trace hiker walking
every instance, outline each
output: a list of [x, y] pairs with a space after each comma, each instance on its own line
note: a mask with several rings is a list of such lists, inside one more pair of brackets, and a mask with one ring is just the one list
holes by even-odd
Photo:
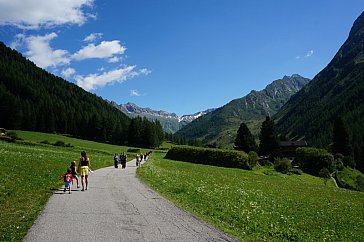
[[[77, 188], [81, 187], [79, 185], [78, 175], [77, 177], [78, 174], [76, 168], [76, 163], [77, 162], [73, 161], [71, 163], [70, 169], [71, 167], [72, 172], [71, 172], [74, 179], [76, 179], [77, 183]], [[73, 181], [72, 179], [72, 183], [73, 185]]]
[[[82, 190], [81, 191], [87, 190], [88, 188], [88, 174], [90, 166], [90, 160], [87, 156], [86, 152], [82, 150], [79, 164], [79, 168], [81, 177]], [[84, 181], [85, 179], [85, 183]]]
[[71, 188], [73, 180], [72, 169], [70, 168], [68, 168], [66, 173], [61, 176], [61, 178], [63, 178], [65, 184], [64, 191], [65, 193], [68, 189], [70, 195], [71, 193]]
[[125, 169], [126, 168], [127, 156], [125, 152], [124, 151], [121, 155], [120, 153], [120, 160], [122, 167], [122, 169]]
[[115, 154], [114, 159], [114, 167], [117, 168], [118, 168], [118, 166], [119, 158], [117, 154]]

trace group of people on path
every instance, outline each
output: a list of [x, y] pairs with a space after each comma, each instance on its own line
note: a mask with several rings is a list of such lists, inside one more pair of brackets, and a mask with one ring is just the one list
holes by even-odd
[[136, 166], [139, 166], [143, 160], [146, 161], [149, 157], [151, 153], [151, 151], [149, 151], [144, 154], [140, 153], [142, 154], [136, 154]]
[[120, 159], [120, 163], [122, 167], [122, 169], [125, 169], [126, 168], [127, 158], [127, 154], [124, 152], [122, 152], [122, 154], [121, 152], [119, 157], [117, 154], [115, 154], [114, 159], [114, 167], [117, 168], [118, 168], [119, 161]]
[[[89, 172], [92, 172], [90, 168], [90, 160], [85, 151], [82, 151], [77, 170], [76, 168], [77, 166], [76, 161], [71, 161], [71, 166], [67, 169], [67, 173], [64, 174], [60, 177], [63, 178], [65, 183], [64, 192], [69, 191], [71, 194], [71, 188], [73, 183], [73, 179], [76, 179], [77, 184], [77, 188], [80, 188], [79, 183], [78, 174], [80, 173], [82, 189], [80, 190], [83, 191], [88, 190], [88, 176]], [[118, 168], [119, 160], [121, 165], [123, 169], [126, 168], [127, 158], [127, 154], [124, 152], [122, 152], [119, 157], [116, 153], [114, 159], [114, 164], [115, 168]], [[139, 166], [144, 159], [146, 161], [152, 152], [150, 151], [143, 154], [136, 154], [136, 165]]]
[[88, 189], [88, 176], [90, 169], [90, 160], [87, 156], [86, 152], [82, 150], [80, 160], [78, 165], [78, 169], [76, 169], [76, 162], [74, 161], [71, 162], [71, 166], [67, 169], [67, 173], [63, 174], [62, 177], [63, 178], [65, 183], [64, 192], [69, 191], [70, 194], [71, 192], [71, 187], [73, 183], [73, 179], [76, 179], [77, 184], [77, 188], [80, 188], [79, 184], [78, 173], [79, 171], [81, 178], [81, 183], [82, 187], [81, 191], [89, 190]]

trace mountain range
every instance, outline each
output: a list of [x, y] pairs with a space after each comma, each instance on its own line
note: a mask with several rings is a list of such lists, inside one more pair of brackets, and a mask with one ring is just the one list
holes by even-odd
[[357, 166], [361, 171], [364, 171], [364, 11], [354, 23], [347, 39], [327, 66], [313, 78], [313, 80], [289, 100], [274, 117], [277, 122], [278, 130], [292, 139], [305, 139], [309, 145], [319, 147], [330, 148], [333, 138], [333, 124], [338, 117], [341, 117], [346, 123]]
[[233, 100], [227, 104], [201, 117], [180, 129], [176, 134], [180, 136], [197, 139], [201, 140], [204, 145], [213, 145], [219, 147], [232, 148], [237, 130], [241, 123], [245, 122], [251, 130], [253, 134], [258, 135], [260, 124], [266, 116], [271, 116], [277, 112], [290, 97], [311, 80], [295, 74], [291, 76], [285, 76], [281, 79], [276, 80], [269, 84], [263, 90], [259, 91], [254, 90], [244, 97]]
[[188, 124], [194, 120], [214, 110], [214, 108], [192, 114], [179, 116], [177, 114], [164, 111], [158, 111], [147, 108], [140, 107], [133, 103], [129, 102], [125, 104], [118, 104], [114, 102], [110, 103], [127, 115], [132, 118], [138, 116], [142, 117], [146, 117], [148, 120], [153, 121], [158, 120], [161, 124], [165, 132], [172, 133], [172, 134], [176, 132], [184, 126]]

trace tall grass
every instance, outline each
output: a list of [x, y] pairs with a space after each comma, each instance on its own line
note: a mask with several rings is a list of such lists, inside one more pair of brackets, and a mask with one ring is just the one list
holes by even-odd
[[163, 159], [164, 153], [155, 153], [148, 163], [139, 169], [137, 173], [144, 182], [172, 201], [226, 232], [244, 241], [364, 241], [364, 193], [340, 189], [333, 186], [325, 186], [323, 181], [319, 178], [307, 175], [285, 175], [271, 171], [250, 171], [228, 168], [222, 168]]
[[[21, 241], [52, 194], [61, 187], [63, 183], [59, 180], [59, 176], [64, 173], [72, 160], [78, 161], [81, 151], [85, 150], [89, 156], [91, 161], [91, 168], [96, 169], [107, 166], [113, 166], [113, 155], [122, 151], [126, 151], [128, 147], [123, 147], [75, 139], [58, 135], [20, 131], [16, 131], [19, 137], [25, 140], [20, 143], [8, 143], [0, 141], [0, 218], [0, 241]], [[69, 143], [75, 147], [57, 147], [50, 145], [40, 144], [38, 143], [47, 139], [51, 144], [57, 141], [63, 141]]]

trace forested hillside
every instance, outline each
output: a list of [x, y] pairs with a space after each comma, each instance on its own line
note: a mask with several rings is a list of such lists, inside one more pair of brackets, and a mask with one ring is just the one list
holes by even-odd
[[[50, 132], [54, 132], [76, 136], [94, 140], [111, 142], [117, 144], [124, 144], [128, 143], [129, 136], [133, 136], [134, 131], [128, 129], [131, 121], [126, 115], [101, 98], [84, 90], [77, 86], [47, 72], [25, 58], [18, 52], [9, 48], [0, 41], [0, 126], [9, 129], [17, 129], [33, 131]], [[144, 130], [155, 129], [159, 129], [160, 125], [144, 121]], [[129, 137], [133, 139], [132, 145], [139, 145], [133, 137]], [[150, 133], [156, 134], [161, 131], [154, 131]], [[138, 120], [134, 122], [142, 122]]]
[[175, 134], [190, 138], [196, 138], [200, 140], [205, 144], [213, 144], [219, 147], [224, 147], [233, 148], [236, 133], [241, 123], [245, 122], [256, 136], [258, 133], [260, 124], [268, 114], [268, 116], [275, 114], [280, 107], [288, 100], [290, 96], [294, 94], [310, 81], [310, 80], [296, 74], [291, 76], [285, 76], [281, 79], [275, 80], [271, 84], [267, 85], [265, 89], [260, 91], [251, 91], [247, 96], [236, 99], [225, 105], [197, 119], [184, 127]]
[[357, 168], [364, 172], [364, 11], [355, 22], [351, 30], [348, 38], [328, 65], [318, 74], [314, 78], [310, 83], [290, 99], [274, 117], [278, 121], [277, 126], [280, 132], [285, 134], [294, 139], [299, 139], [303, 138], [308, 141], [309, 145], [321, 147], [330, 148], [333, 138], [333, 126], [336, 119], [340, 117], [344, 120], [348, 129], [350, 136], [350, 143], [353, 148], [353, 153], [357, 164]]

